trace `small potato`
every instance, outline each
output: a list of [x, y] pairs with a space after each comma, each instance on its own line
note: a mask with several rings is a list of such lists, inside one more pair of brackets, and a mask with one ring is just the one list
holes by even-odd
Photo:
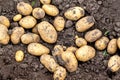
[[19, 62], [23, 61], [24, 57], [24, 52], [20, 50], [18, 50], [15, 54], [15, 59], [18, 63]]
[[45, 14], [44, 10], [41, 8], [34, 8], [32, 14], [36, 19], [39, 19], [44, 18]]
[[69, 8], [64, 14], [65, 17], [70, 20], [77, 20], [86, 14], [85, 13], [85, 12], [83, 8], [77, 6], [75, 7]]
[[27, 34], [23, 34], [21, 37], [21, 41], [23, 44], [27, 44], [35, 42], [39, 42], [40, 40], [40, 39], [39, 35], [32, 33], [25, 33]]
[[40, 62], [51, 72], [55, 72], [57, 68], [59, 65], [57, 64], [52, 56], [47, 54], [43, 54], [40, 58]]
[[119, 49], [120, 49], [120, 36], [117, 40], [117, 44]]
[[0, 24], [2, 24], [6, 26], [8, 29], [10, 25], [10, 22], [8, 18], [4, 16], [0, 16]]
[[54, 23], [53, 24], [57, 31], [62, 31], [64, 29], [65, 25], [65, 21], [63, 17], [59, 16], [58, 16], [54, 19]]
[[95, 52], [96, 53], [94, 48], [90, 46], [86, 45], [84, 46], [83, 46], [77, 50], [75, 54], [76, 54], [77, 59], [80, 61], [85, 62], [91, 59], [95, 56]]
[[35, 18], [31, 16], [27, 16], [23, 18], [19, 21], [19, 24], [24, 28], [28, 29], [33, 28], [36, 24], [37, 22]]
[[115, 54], [117, 50], [117, 39], [113, 39], [111, 40], [110, 41], [108, 44], [107, 51], [109, 54]]
[[13, 21], [20, 21], [22, 17], [22, 15], [20, 14], [18, 14], [13, 17]]
[[41, 0], [39, 1], [43, 4], [50, 4], [51, 0]]
[[19, 13], [25, 16], [28, 15], [30, 15], [32, 11], [33, 10], [31, 5], [27, 3], [23, 2], [19, 2], [17, 5], [17, 9]]
[[50, 23], [46, 21], [43, 21], [37, 25], [38, 27], [38, 31], [41, 37], [45, 42], [50, 43], [55, 43], [57, 39], [57, 33], [55, 29]]
[[87, 16], [85, 17], [84, 17], [78, 21], [76, 23], [76, 30], [79, 32], [84, 32], [90, 28], [94, 25], [95, 21], [93, 16]]
[[83, 38], [79, 37], [81, 38], [77, 37], [75, 41], [75, 44], [79, 47], [86, 45], [87, 45], [87, 41]]
[[20, 27], [16, 27], [14, 28], [13, 28], [11, 36], [11, 40], [13, 44], [18, 44], [20, 41], [21, 36], [25, 33], [24, 28]]
[[98, 29], [93, 29], [95, 30], [88, 31], [85, 35], [85, 39], [89, 42], [93, 42], [97, 40], [102, 36], [102, 32]]
[[44, 4], [42, 7], [42, 8], [45, 12], [47, 14], [51, 16], [57, 16], [59, 13], [59, 11], [57, 7], [53, 5], [48, 4]]
[[69, 46], [66, 50], [66, 51], [70, 51], [74, 53], [76, 52], [77, 48], [72, 46], [70, 48]]
[[96, 41], [95, 44], [96, 49], [100, 50], [104, 50], [107, 46], [109, 42], [109, 39], [107, 37], [103, 36], [103, 37]]
[[50, 51], [47, 47], [41, 44], [37, 43], [30, 43], [27, 48], [28, 52], [33, 55], [38, 56], [40, 56], [44, 54], [48, 54]]
[[120, 57], [117, 55], [115, 55], [111, 57], [108, 62], [108, 68], [113, 72], [115, 72], [119, 70], [120, 68]]
[[36, 26], [32, 28], [32, 33], [39, 34], [37, 24]]

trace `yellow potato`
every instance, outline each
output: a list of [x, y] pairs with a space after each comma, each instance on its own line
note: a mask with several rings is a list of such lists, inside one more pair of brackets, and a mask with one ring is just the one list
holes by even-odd
[[37, 25], [33, 28], [32, 29], [32, 33], [39, 34], [38, 30]]
[[78, 21], [76, 23], [76, 30], [79, 32], [84, 32], [90, 28], [94, 25], [95, 21], [93, 16], [87, 16], [85, 17], [84, 17]]
[[72, 46], [70, 48], [69, 46], [66, 50], [66, 51], [70, 51], [74, 53], [76, 52], [77, 48]]
[[45, 42], [50, 43], [55, 43], [57, 39], [57, 33], [55, 29], [50, 23], [46, 21], [43, 21], [37, 25], [38, 27], [38, 31], [41, 37]]
[[119, 49], [120, 49], [120, 36], [117, 40], [117, 44]]
[[115, 55], [111, 57], [108, 62], [108, 68], [113, 72], [115, 72], [119, 70], [120, 68], [120, 57], [117, 55]]
[[40, 56], [44, 54], [48, 54], [50, 51], [47, 47], [39, 43], [30, 43], [27, 48], [28, 52], [33, 55], [38, 56]]
[[30, 15], [32, 11], [33, 10], [31, 5], [27, 3], [23, 2], [19, 2], [17, 5], [17, 9], [19, 13], [25, 16], [28, 15]]
[[51, 0], [41, 0], [39, 1], [43, 4], [50, 4]]
[[23, 61], [24, 57], [24, 52], [22, 50], [18, 50], [15, 54], [15, 59], [18, 63], [19, 62]]
[[81, 17], [85, 15], [85, 13], [84, 9], [78, 6], [74, 7], [72, 7], [67, 10], [64, 14], [65, 17], [70, 20], [77, 20], [81, 18]]
[[90, 46], [86, 45], [84, 46], [83, 46], [77, 50], [75, 54], [76, 54], [77, 59], [80, 61], [85, 62], [93, 58], [94, 56], [95, 58], [95, 53], [96, 53], [94, 48]]
[[20, 41], [21, 36], [25, 33], [24, 28], [20, 27], [16, 27], [14, 28], [13, 28], [11, 36], [11, 40], [13, 44], [18, 44]]
[[28, 29], [33, 28], [36, 24], [37, 22], [35, 18], [31, 16], [27, 16], [23, 18], [19, 21], [19, 24], [24, 28]]
[[13, 21], [20, 21], [22, 17], [22, 15], [20, 14], [18, 14], [13, 17]]
[[93, 29], [95, 30], [88, 31], [85, 35], [85, 39], [89, 42], [93, 42], [97, 40], [102, 36], [102, 32], [98, 29]]
[[75, 40], [75, 44], [79, 47], [86, 45], [87, 45], [87, 41], [83, 38], [81, 37], [77, 37]]
[[8, 18], [4, 16], [0, 16], [0, 24], [2, 24], [6, 26], [8, 29], [10, 25], [10, 22]]
[[44, 4], [42, 7], [42, 8], [45, 12], [47, 14], [51, 16], [57, 16], [59, 13], [59, 11], [57, 7], [53, 5], [48, 4]]

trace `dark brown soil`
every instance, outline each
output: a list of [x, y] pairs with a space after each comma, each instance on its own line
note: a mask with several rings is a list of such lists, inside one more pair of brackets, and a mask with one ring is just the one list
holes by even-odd
[[[5, 46], [1, 45], [0, 46], [0, 80], [50, 80], [54, 79], [52, 77], [53, 74], [51, 73], [40, 63], [39, 58], [31, 55], [27, 52], [26, 47], [27, 45], [20, 44], [16, 45], [13, 45], [10, 41], [9, 44]], [[63, 15], [63, 13], [70, 7], [75, 6], [79, 6], [83, 7], [86, 11], [86, 15], [90, 15], [94, 16], [96, 20], [96, 24], [95, 25], [92, 29], [97, 28], [103, 31], [104, 34], [107, 31], [109, 31], [108, 37], [111, 39], [120, 36], [120, 0], [52, 0], [52, 4], [56, 5], [59, 9], [60, 11], [60, 15], [64, 16]], [[104, 56], [103, 51], [97, 51], [96, 57], [87, 62], [83, 63], [79, 62], [79, 66], [77, 71], [72, 73], [68, 73], [67, 76], [66, 80], [120, 80], [120, 69], [118, 72], [114, 73], [110, 72], [107, 66], [108, 59], [110, 58], [110, 55], [105, 55]], [[76, 32], [74, 24], [76, 23], [74, 21], [66, 20], [66, 24], [65, 29], [61, 32], [58, 33], [59, 36], [56, 44], [59, 44], [67, 46], [75, 46], [74, 41], [74, 37], [77, 33], [80, 36], [82, 36], [86, 33], [80, 33]], [[16, 6], [19, 1], [23, 1], [31, 3], [34, 0], [0, 0], [0, 15], [4, 15], [8, 17], [9, 18], [11, 22], [11, 26], [9, 30], [18, 25], [18, 24], [12, 21], [12, 17], [16, 14], [18, 13], [16, 9]], [[23, 50], [25, 54], [25, 56], [24, 61], [19, 63], [15, 61], [14, 56], [14, 55], [17, 50]], [[49, 16], [47, 16], [41, 20], [46, 20], [52, 23], [54, 18]], [[40, 41], [40, 42], [48, 47], [52, 50], [52, 49], [55, 44], [48, 44], [42, 41]], [[35, 3], [34, 7], [40, 7], [43, 5], [39, 3], [39, 0], [36, 0], [36, 5]]]

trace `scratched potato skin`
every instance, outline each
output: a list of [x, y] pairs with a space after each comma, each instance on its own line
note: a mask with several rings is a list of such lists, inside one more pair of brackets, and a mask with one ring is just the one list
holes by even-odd
[[10, 22], [8, 18], [6, 17], [1, 15], [0, 18], [0, 24], [2, 24], [6, 26], [8, 29], [10, 26]]

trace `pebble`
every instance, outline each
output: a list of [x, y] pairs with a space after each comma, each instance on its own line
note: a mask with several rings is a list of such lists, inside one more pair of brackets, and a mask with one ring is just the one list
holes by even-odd
[[72, 27], [73, 23], [71, 20], [67, 20], [65, 26], [67, 28]]

